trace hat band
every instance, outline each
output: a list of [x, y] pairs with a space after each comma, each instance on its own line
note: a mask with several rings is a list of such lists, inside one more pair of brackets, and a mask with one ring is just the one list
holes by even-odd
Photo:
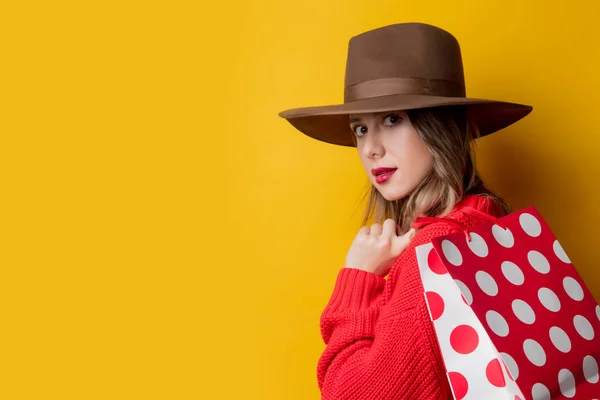
[[438, 79], [414, 78], [396, 78], [385, 78], [375, 79], [347, 86], [344, 91], [344, 101], [345, 103], [367, 98], [391, 95], [403, 94], [408, 95], [425, 95], [451, 97], [466, 97], [465, 86], [454, 81]]

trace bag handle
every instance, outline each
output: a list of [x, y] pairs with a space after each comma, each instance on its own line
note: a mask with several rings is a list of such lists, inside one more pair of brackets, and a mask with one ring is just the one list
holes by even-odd
[[507, 228], [506, 224], [505, 224], [498, 218], [492, 215], [483, 212], [479, 210], [475, 209], [471, 207], [465, 207], [463, 210], [464, 213], [486, 220], [489, 222], [494, 223], [498, 225], [502, 228], [506, 230]]
[[[419, 229], [434, 222], [445, 222], [450, 224], [464, 232], [467, 242], [471, 242], [471, 236], [469, 230], [465, 225], [458, 221], [447, 217], [417, 217], [413, 223], [411, 228]], [[494, 223], [506, 230], [507, 226], [498, 218], [478, 210], [471, 207], [464, 207], [461, 211], [466, 214]]]
[[467, 241], [470, 241], [470, 236], [466, 227], [460, 222], [456, 220], [444, 217], [417, 217], [411, 226], [415, 229], [419, 229], [423, 227], [432, 223], [441, 222], [445, 222], [450, 224], [459, 229], [459, 230], [464, 232], [466, 237]]

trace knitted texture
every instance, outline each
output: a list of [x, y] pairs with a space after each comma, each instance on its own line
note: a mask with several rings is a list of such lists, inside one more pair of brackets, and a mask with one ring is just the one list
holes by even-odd
[[[430, 242], [433, 238], [457, 232], [458, 228], [446, 222], [434, 222], [418, 231], [410, 244], [393, 264], [387, 279], [373, 273], [353, 268], [344, 268], [339, 271], [332, 294], [320, 318], [320, 331], [326, 347], [318, 361], [317, 378], [323, 400], [441, 400], [452, 399], [451, 393], [432, 323], [429, 316], [417, 264], [415, 247]], [[447, 217], [457, 220], [467, 227], [475, 226], [484, 222], [461, 211], [464, 207], [472, 207], [489, 215], [500, 216], [498, 210], [489, 199], [476, 195], [467, 195]]]

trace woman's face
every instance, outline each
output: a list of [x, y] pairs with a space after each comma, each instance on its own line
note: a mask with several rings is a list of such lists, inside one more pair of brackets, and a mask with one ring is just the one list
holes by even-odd
[[[382, 113], [350, 114], [350, 126], [356, 138], [358, 152], [364, 168], [371, 181], [385, 199], [389, 201], [402, 199], [411, 193], [422, 180], [429, 174], [433, 167], [433, 158], [428, 148], [412, 125], [405, 111], [391, 111]], [[381, 174], [387, 170], [391, 172]]]

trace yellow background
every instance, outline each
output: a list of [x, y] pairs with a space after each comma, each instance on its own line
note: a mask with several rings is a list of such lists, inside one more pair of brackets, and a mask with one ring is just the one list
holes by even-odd
[[323, 348], [318, 325], [320, 312], [328, 299], [361, 215], [359, 203], [366, 179], [354, 150], [317, 142], [296, 131], [276, 114], [286, 108], [341, 102], [348, 38], [366, 30], [397, 22], [422, 21], [438, 25], [454, 33], [462, 45], [469, 95], [534, 104], [533, 114], [513, 127], [481, 140], [478, 161], [484, 180], [517, 208], [535, 205], [546, 218], [596, 297], [600, 298], [598, 229], [600, 225], [599, 148], [600, 100], [599, 6], [593, 1], [390, 1], [316, 0], [278, 1], [259, 0], [226, 2], [166, 1], [1, 1], [0, 6], [1, 185], [0, 292], [0, 399], [317, 399], [316, 362]]

